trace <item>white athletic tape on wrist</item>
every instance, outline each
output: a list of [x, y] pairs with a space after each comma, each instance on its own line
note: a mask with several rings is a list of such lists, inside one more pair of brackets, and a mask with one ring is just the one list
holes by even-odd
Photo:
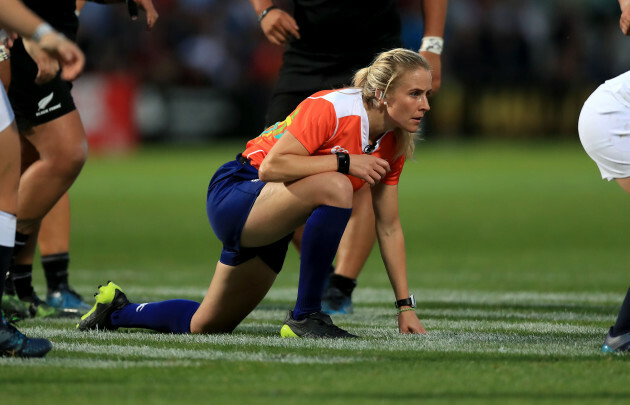
[[443, 38], [434, 36], [429, 36], [427, 37], [423, 37], [420, 49], [419, 50], [421, 53], [422, 51], [431, 52], [439, 55], [442, 53], [443, 49], [444, 42]]
[[52, 32], [55, 32], [54, 28], [47, 23], [44, 22], [39, 25], [36, 29], [31, 38], [34, 42], [39, 43], [43, 37], [45, 35]]

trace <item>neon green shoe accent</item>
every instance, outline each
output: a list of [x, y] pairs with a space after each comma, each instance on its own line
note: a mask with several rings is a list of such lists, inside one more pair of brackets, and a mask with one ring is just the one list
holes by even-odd
[[[83, 320], [90, 316], [97, 308], [98, 304], [111, 304], [114, 298], [116, 290], [121, 290], [119, 291], [124, 292], [119, 286], [110, 281], [109, 281], [107, 285], [99, 287], [99, 292], [95, 296], [95, 303], [91, 310], [81, 317], [81, 320]], [[79, 328], [79, 322], [75, 328]]]
[[29, 309], [28, 304], [22, 301], [15, 295], [3, 294], [2, 299], [1, 308], [7, 317], [11, 317], [26, 318], [30, 317]]
[[294, 333], [289, 326], [285, 324], [285, 325], [282, 326], [280, 333], [282, 338], [299, 338], [299, 336]]
[[59, 312], [56, 308], [48, 306], [48, 305], [42, 303], [38, 305], [37, 305], [35, 313], [34, 312], [33, 317], [39, 318], [48, 317], [55, 317], [59, 316]]

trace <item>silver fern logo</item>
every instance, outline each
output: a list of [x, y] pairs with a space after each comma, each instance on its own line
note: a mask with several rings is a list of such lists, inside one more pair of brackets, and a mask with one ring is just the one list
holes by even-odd
[[54, 92], [51, 92], [51, 93], [43, 98], [37, 103], [38, 107], [38, 110], [35, 115], [38, 117], [45, 114], [58, 109], [61, 108], [61, 103], [59, 103], [50, 107], [47, 106], [51, 103], [51, 102], [54, 96]]
[[51, 102], [54, 95], [54, 92], [51, 92], [49, 95], [41, 99], [38, 103], [38, 110], [42, 110], [46, 108], [50, 102]]

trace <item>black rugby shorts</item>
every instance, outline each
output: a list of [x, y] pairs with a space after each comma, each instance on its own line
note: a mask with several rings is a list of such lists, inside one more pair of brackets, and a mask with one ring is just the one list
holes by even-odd
[[11, 82], [8, 93], [10, 101], [15, 113], [16, 122], [20, 132], [53, 120], [69, 113], [76, 109], [71, 93], [72, 84], [61, 79], [60, 73], [51, 81], [42, 85], [34, 84], [38, 69], [36, 64], [30, 57], [25, 50], [21, 40], [17, 40], [11, 51]]

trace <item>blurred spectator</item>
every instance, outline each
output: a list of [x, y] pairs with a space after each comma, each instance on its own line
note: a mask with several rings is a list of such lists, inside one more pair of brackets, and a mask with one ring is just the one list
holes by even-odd
[[[447, 87], [435, 100], [446, 99], [451, 103], [477, 96], [479, 91], [490, 91], [497, 88], [550, 91], [557, 95], [560, 105], [573, 94], [589, 94], [597, 84], [626, 70], [630, 63], [630, 54], [616, 29], [619, 11], [617, 1], [607, 0], [457, 0], [449, 3], [443, 67]], [[281, 49], [268, 44], [259, 28], [256, 16], [247, 0], [155, 0], [156, 6], [160, 11], [160, 22], [150, 35], [141, 35], [143, 24], [122, 24], [116, 20], [128, 18], [125, 7], [103, 7], [89, 2], [81, 15], [80, 44], [87, 54], [88, 65], [85, 71], [103, 73], [124, 72], [133, 76], [139, 83], [161, 87], [208, 87], [239, 98], [239, 107], [261, 110], [244, 112], [253, 128], [261, 128], [263, 121], [262, 112], [281, 59]], [[417, 28], [423, 18], [415, 13], [417, 0], [400, 0], [403, 20], [402, 34], [405, 47], [418, 48], [421, 35]], [[461, 126], [445, 129], [462, 132], [487, 130], [464, 116]], [[475, 115], [475, 111], [459, 111], [461, 116]], [[561, 132], [570, 128], [545, 128], [545, 130]], [[436, 113], [435, 123], [429, 125], [439, 126], [440, 120]], [[451, 122], [449, 117], [444, 117], [443, 122]]]

